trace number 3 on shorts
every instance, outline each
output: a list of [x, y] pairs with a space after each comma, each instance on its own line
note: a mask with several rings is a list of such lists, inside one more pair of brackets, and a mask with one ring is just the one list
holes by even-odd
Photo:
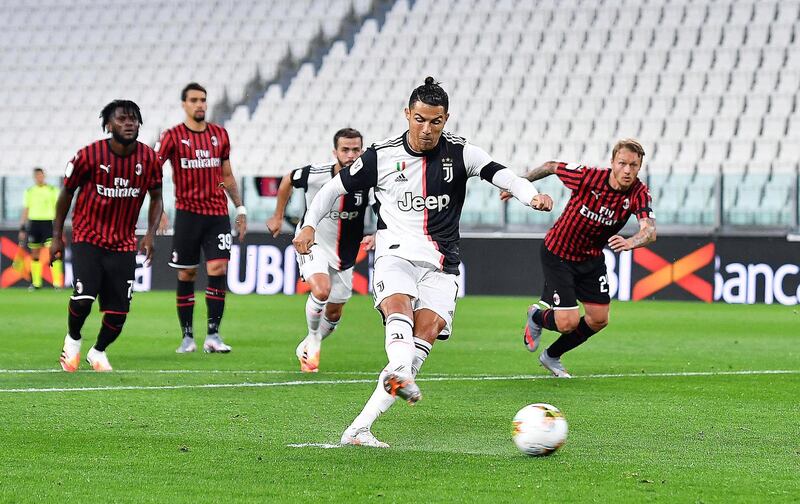
[[232, 245], [232, 236], [230, 232], [225, 234], [221, 233], [217, 236], [220, 242], [218, 246], [219, 250], [230, 250]]

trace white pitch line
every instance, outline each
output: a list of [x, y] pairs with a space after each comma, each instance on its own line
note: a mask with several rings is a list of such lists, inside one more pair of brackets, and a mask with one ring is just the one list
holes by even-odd
[[[115, 370], [113, 374], [225, 374], [290, 374], [303, 375], [307, 374], [297, 370], [227, 370], [155, 369], [134, 370], [130, 369]], [[60, 368], [46, 368], [44, 369], [0, 369], [0, 374], [53, 374], [64, 373]], [[378, 376], [379, 372], [355, 371], [325, 371], [324, 375], [344, 375], [351, 376], [355, 375], [374, 376]], [[79, 373], [95, 373], [88, 369], [78, 370]], [[445, 375], [436, 372], [434, 376]]]
[[[142, 390], [150, 391], [156, 390], [206, 389], [225, 388], [256, 388], [313, 385], [332, 385], [374, 383], [375, 379], [352, 379], [348, 380], [298, 380], [282, 382], [259, 382], [203, 384], [137, 386], [135, 385], [125, 386], [68, 387], [50, 388], [26, 388], [0, 389], [0, 393], [71, 392], [99, 391]], [[600, 374], [572, 377], [575, 380], [621, 378], [685, 377], [732, 376], [777, 375], [795, 375], [800, 374], [800, 370], [741, 370], [739, 371], [714, 371], [682, 372]], [[416, 381], [422, 382], [436, 382], [505, 381], [553, 379], [548, 375], [538, 374], [536, 375], [453, 375], [422, 377]]]
[[312, 447], [316, 448], [329, 449], [334, 449], [341, 448], [344, 446], [339, 444], [319, 443], [292, 443], [286, 445], [287, 447], [300, 448]]

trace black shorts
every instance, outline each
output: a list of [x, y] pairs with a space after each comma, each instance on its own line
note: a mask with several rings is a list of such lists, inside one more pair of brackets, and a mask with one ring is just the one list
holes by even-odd
[[84, 242], [72, 243], [73, 294], [71, 299], [77, 300], [84, 299], [89, 299], [93, 300], [99, 298], [100, 310], [105, 312], [128, 313], [132, 296], [136, 265], [136, 252], [116, 252]]
[[566, 260], [550, 252], [543, 243], [541, 249], [541, 258], [545, 281], [543, 292], [541, 300], [555, 309], [567, 309], [578, 308], [578, 300], [585, 303], [596, 304], [610, 304], [610, 299], [607, 272], [603, 255], [597, 258], [579, 262]]
[[53, 229], [52, 221], [33, 220], [30, 221], [27, 233], [27, 242], [29, 248], [40, 248], [52, 241]]
[[182, 269], [197, 268], [200, 264], [200, 254], [201, 248], [206, 261], [223, 260], [229, 260], [232, 241], [230, 221], [227, 215], [223, 216], [203, 215], [176, 209], [172, 253], [169, 265], [175, 268]]

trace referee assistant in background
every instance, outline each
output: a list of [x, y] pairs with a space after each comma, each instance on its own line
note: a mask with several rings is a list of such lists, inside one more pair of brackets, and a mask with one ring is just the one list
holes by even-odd
[[[40, 260], [41, 248], [50, 246], [53, 233], [53, 222], [59, 189], [52, 185], [46, 183], [44, 169], [37, 167], [32, 171], [35, 183], [25, 191], [20, 230], [18, 239], [21, 245], [27, 241], [27, 245], [31, 252], [31, 283], [30, 290], [36, 290], [42, 288], [42, 264]], [[57, 288], [63, 287], [63, 264], [61, 260], [56, 260], [51, 263], [52, 285]]]

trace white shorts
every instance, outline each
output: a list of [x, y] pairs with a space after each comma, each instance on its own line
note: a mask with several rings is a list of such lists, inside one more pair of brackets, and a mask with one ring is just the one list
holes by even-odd
[[343, 271], [340, 271], [330, 266], [326, 254], [318, 247], [312, 247], [310, 254], [304, 255], [296, 254], [296, 257], [302, 278], [306, 280], [315, 274], [324, 274], [330, 277], [331, 285], [331, 289], [328, 301], [331, 303], [342, 304], [346, 303], [352, 295], [353, 267]]
[[452, 326], [458, 293], [458, 284], [456, 275], [445, 273], [432, 266], [421, 263], [415, 263], [396, 256], [383, 256], [376, 259], [374, 266], [373, 283], [374, 306], [380, 311], [379, 306], [384, 299], [393, 294], [406, 294], [412, 297], [412, 310], [428, 309], [440, 316], [446, 323], [445, 327], [441, 333], [439, 339], [447, 339], [452, 331]]

